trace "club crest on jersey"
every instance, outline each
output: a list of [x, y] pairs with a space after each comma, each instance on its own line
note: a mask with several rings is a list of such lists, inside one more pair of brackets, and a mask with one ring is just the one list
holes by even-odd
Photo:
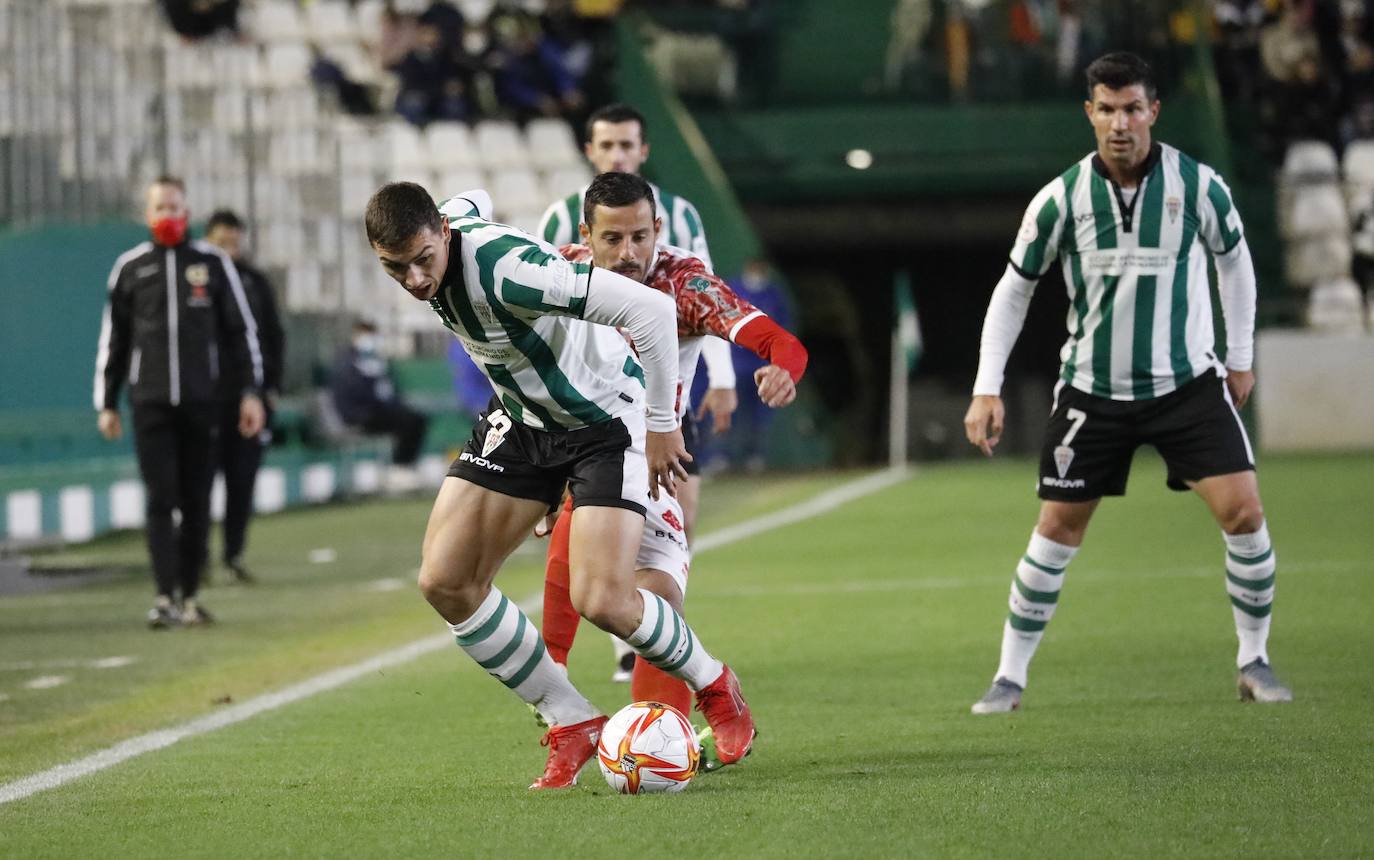
[[490, 455], [495, 449], [501, 445], [512, 426], [511, 420], [504, 414], [503, 410], [498, 409], [491, 412], [487, 417], [488, 429], [483, 443], [482, 456], [484, 458]]
[[208, 266], [203, 263], [198, 263], [187, 266], [185, 272], [185, 276], [187, 283], [194, 287], [205, 287], [209, 282], [209, 273]]
[[1074, 450], [1070, 447], [1063, 445], [1055, 447], [1054, 454], [1054, 458], [1057, 470], [1060, 478], [1065, 478], [1075, 455]]
[[709, 280], [704, 277], [698, 276], [693, 278], [688, 282], [687, 287], [697, 292], [707, 292], [711, 285]]
[[1170, 196], [1166, 201], [1166, 206], [1171, 224], [1175, 222], [1181, 209], [1181, 199], [1176, 196]]

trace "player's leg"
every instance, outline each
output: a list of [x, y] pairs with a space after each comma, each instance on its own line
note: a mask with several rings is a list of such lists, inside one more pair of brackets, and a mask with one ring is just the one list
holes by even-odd
[[1066, 387], [1058, 393], [1042, 446], [1038, 490], [1042, 503], [1037, 524], [1013, 577], [1003, 631], [999, 663], [992, 686], [972, 708], [974, 714], [1002, 713], [1018, 709], [1027, 682], [1029, 665], [1054, 614], [1068, 566], [1081, 545], [1091, 518], [1103, 495], [1123, 495], [1134, 447], [1127, 419], [1115, 405]]
[[644, 417], [631, 414], [602, 427], [567, 434], [569, 448], [580, 452], [568, 481], [574, 500], [570, 554], [572, 599], [581, 614], [599, 627], [626, 640], [639, 657], [687, 683], [697, 694], [697, 704], [715, 734], [718, 754], [723, 764], [736, 762], [750, 751], [754, 735], [753, 720], [733, 672], [709, 653], [677, 611], [655, 592], [636, 588], [633, 573], [641, 541], [648, 486], [647, 466], [644, 460]]
[[526, 703], [533, 705], [551, 727], [575, 725], [599, 717], [599, 713], [569, 682], [566, 674], [551, 659], [536, 626], [492, 582], [507, 557], [526, 539], [532, 527], [547, 509], [547, 502], [505, 495], [457, 477], [447, 477], [432, 510], [423, 545], [419, 587], [429, 603], [449, 625], [460, 647], [490, 674], [502, 682]]
[[554, 526], [549, 536], [542, 616], [542, 631], [550, 656], [565, 667], [581, 618], [570, 599], [569, 542], [572, 515], [571, 498], [559, 511]]
[[173, 513], [178, 503], [177, 459], [174, 455], [177, 441], [172, 415], [173, 407], [153, 404], [136, 404], [133, 408], [134, 442], [138, 465], [145, 487], [145, 537], [149, 553], [156, 593], [155, 605], [148, 613], [148, 624], [154, 629], [164, 629], [179, 623], [179, 615], [174, 606], [179, 582], [179, 557]]
[[178, 471], [181, 518], [179, 541], [179, 569], [183, 624], [194, 625], [211, 622], [214, 618], [197, 602], [201, 577], [207, 561], [210, 518], [210, 498], [214, 472], [215, 424], [218, 410], [214, 404], [184, 404], [178, 408]]
[[1221, 530], [1225, 546], [1226, 589], [1230, 597], [1237, 640], [1238, 687], [1242, 699], [1272, 702], [1291, 701], [1291, 690], [1278, 681], [1269, 666], [1267, 647], [1275, 590], [1276, 560], [1264, 515], [1250, 442], [1222, 379], [1210, 373], [1171, 394], [1149, 430], [1168, 468], [1168, 485], [1174, 490], [1192, 489], [1204, 500]]
[[[690, 561], [690, 555], [682, 523], [682, 511], [676, 500], [666, 494], [648, 504], [640, 545], [635, 562], [637, 587], [662, 597], [674, 611], [682, 615]], [[692, 701], [691, 691], [684, 681], [674, 677], [645, 660], [636, 658], [633, 665], [631, 684], [631, 696], [634, 701], [657, 701], [674, 707], [686, 717], [690, 716]]]

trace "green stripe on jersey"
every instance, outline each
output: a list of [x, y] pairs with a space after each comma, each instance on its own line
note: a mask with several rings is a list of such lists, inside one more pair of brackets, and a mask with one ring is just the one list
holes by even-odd
[[[495, 383], [506, 389], [518, 399], [523, 408], [511, 408], [512, 417], [519, 422], [526, 412], [532, 414], [541, 422], [546, 430], [553, 430], [562, 426], [546, 408], [523, 391], [514, 377], [504, 365], [484, 364], [488, 377]], [[509, 408], [513, 405], [509, 396], [503, 395], [502, 400]]]
[[1189, 260], [1194, 242], [1197, 219], [1198, 164], [1195, 160], [1179, 151], [1179, 170], [1184, 186], [1184, 221], [1182, 239], [1177, 256], [1172, 287], [1172, 298], [1170, 318], [1170, 364], [1173, 371], [1175, 386], [1181, 386], [1192, 378], [1192, 366], [1188, 355], [1186, 331], [1188, 308]]
[[1100, 250], [1113, 249], [1118, 247], [1116, 218], [1111, 201], [1111, 195], [1106, 181], [1094, 170], [1089, 172], [1090, 194], [1094, 218], [1096, 243], [1095, 247]]
[[1234, 248], [1241, 238], [1240, 231], [1231, 229], [1228, 225], [1227, 220], [1232, 209], [1232, 201], [1227, 193], [1216, 179], [1211, 178], [1208, 185], [1207, 196], [1211, 203], [1218, 221], [1218, 232], [1222, 238], [1224, 247], [1219, 253], [1227, 253]]
[[641, 366], [634, 361], [633, 357], [627, 356], [624, 364], [623, 371], [627, 376], [637, 379], [641, 386], [646, 386], [646, 382], [644, 372]]
[[1068, 360], [1064, 364], [1062, 377], [1067, 383], [1072, 381], [1077, 361], [1078, 344], [1083, 338], [1088, 308], [1085, 283], [1083, 279], [1077, 244], [1076, 223], [1073, 202], [1074, 193], [1082, 165], [1076, 162], [1061, 177], [1065, 186], [1065, 209], [1064, 228], [1061, 237], [1061, 255], [1068, 260], [1070, 272], [1070, 290], [1072, 297], [1072, 305], [1076, 318], [1076, 327], [1072, 335], [1073, 343]]
[[1036, 216], [1037, 238], [1028, 245], [1020, 266], [1025, 273], [1034, 276], [1041, 275], [1044, 264], [1045, 254], [1053, 228], [1059, 214], [1058, 204], [1051, 194]]
[[[552, 398], [570, 414], [587, 425], [609, 421], [611, 416], [575, 389], [558, 366], [554, 352], [535, 330], [509, 312], [497, 297], [494, 282], [494, 269], [498, 262], [515, 249], [531, 245], [529, 241], [514, 235], [505, 235], [487, 242], [479, 247], [476, 254], [480, 281], [495, 316], [507, 333], [515, 347], [528, 358]], [[532, 412], [537, 413], [532, 402], [526, 402]], [[556, 422], [551, 427], [562, 426]]]
[[1092, 394], [1099, 397], [1110, 397], [1112, 388], [1112, 375], [1111, 371], [1114, 310], [1117, 289], [1121, 280], [1121, 276], [1104, 276], [1104, 286], [1099, 302], [1099, 319], [1093, 334], [1092, 369]]
[[471, 339], [484, 342], [489, 341], [486, 331], [478, 319], [461, 287], [451, 287], [441, 288], [436, 296], [444, 308], [446, 314], [451, 318], [456, 318], [461, 321], [461, 325]]
[[[1158, 282], [1156, 275], [1138, 276], [1136, 287], [1132, 349], [1132, 388], [1134, 397], [1139, 399], [1152, 397], [1154, 392], [1153, 368], [1154, 320]], [[1164, 203], [1163, 196], [1165, 181], [1161, 158], [1145, 181], [1140, 215], [1139, 246], [1143, 248], [1158, 248], [1160, 244], [1161, 226]]]
[[683, 209], [684, 221], [686, 222], [687, 236], [684, 237], [687, 241], [680, 243], [681, 247], [691, 249], [691, 242], [703, 233], [702, 226], [691, 206], [684, 205]]

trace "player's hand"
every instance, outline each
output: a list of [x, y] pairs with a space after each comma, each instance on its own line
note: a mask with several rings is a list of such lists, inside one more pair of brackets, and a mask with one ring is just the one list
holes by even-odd
[[649, 488], [652, 499], [658, 500], [660, 487], [665, 490], [672, 496], [676, 497], [676, 485], [678, 481], [686, 481], [688, 477], [684, 464], [693, 460], [692, 455], [687, 452], [680, 428], [667, 432], [647, 431], [646, 436], [645, 450], [649, 473]]
[[263, 429], [265, 425], [265, 410], [262, 402], [256, 395], [248, 394], [243, 396], [240, 406], [238, 429], [243, 438], [252, 438], [258, 435]]
[[980, 449], [986, 456], [992, 456], [993, 450], [1000, 440], [1004, 427], [1004, 408], [1002, 400], [999, 396], [985, 395], [977, 395], [973, 399], [964, 419], [966, 434], [969, 442]]
[[1228, 370], [1225, 381], [1234, 404], [1237, 409], [1244, 407], [1252, 393], [1255, 382], [1255, 377], [1253, 371], [1244, 371]]
[[787, 370], [775, 364], [770, 364], [755, 371], [754, 378], [760, 400], [770, 408], [780, 408], [788, 405], [794, 401], [796, 396], [796, 386]]
[[696, 419], [700, 422], [709, 411], [713, 417], [712, 432], [716, 434], [722, 434], [730, 429], [732, 413], [738, 408], [738, 398], [735, 388], [708, 388], [695, 414]]
[[122, 421], [119, 412], [113, 409], [106, 409], [99, 412], [97, 422], [98, 431], [107, 440], [112, 441], [122, 437]]

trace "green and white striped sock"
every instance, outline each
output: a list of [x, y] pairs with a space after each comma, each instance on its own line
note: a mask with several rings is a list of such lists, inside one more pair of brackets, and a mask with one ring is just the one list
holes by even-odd
[[539, 630], [520, 609], [493, 586], [488, 596], [473, 615], [461, 622], [449, 625], [460, 647], [481, 666], [538, 711], [549, 726], [571, 725], [597, 717], [600, 712], [578, 692], [569, 680], [567, 674], [548, 654]]
[[1227, 549], [1226, 562], [1226, 586], [1233, 608], [1233, 614], [1239, 646], [1236, 665], [1241, 668], [1259, 657], [1268, 663], [1267, 642], [1272, 616], [1272, 604], [1275, 590], [1276, 562], [1266, 524], [1261, 524], [1259, 530], [1250, 534], [1223, 534]]
[[1066, 568], [1079, 548], [1060, 544], [1033, 531], [1026, 553], [1018, 565], [1009, 596], [1009, 613], [1005, 622], [1000, 663], [995, 677], [1004, 678], [1024, 688], [1027, 684], [1028, 665], [1043, 637], [1044, 630], [1055, 611]]
[[644, 604], [642, 623], [638, 629], [625, 640], [638, 655], [656, 667], [684, 681], [695, 691], [707, 686], [718, 678], [724, 665], [714, 658], [698, 643], [694, 634], [682, 617], [661, 597], [645, 589], [638, 589]]

